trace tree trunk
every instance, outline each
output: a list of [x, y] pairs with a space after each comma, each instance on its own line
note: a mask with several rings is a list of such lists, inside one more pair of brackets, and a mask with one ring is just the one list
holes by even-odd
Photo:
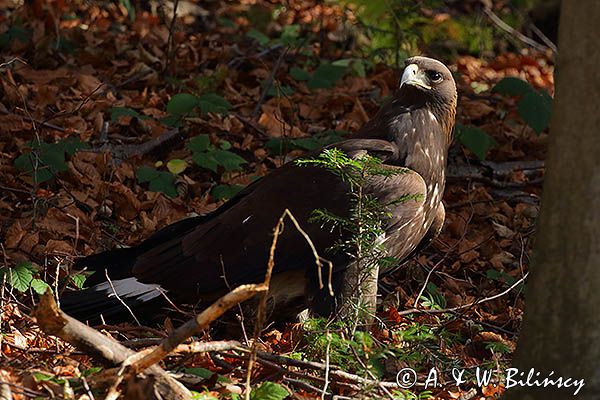
[[[560, 23], [556, 91], [549, 143], [546, 178], [538, 233], [526, 296], [527, 300], [525, 317], [514, 365], [526, 375], [513, 377], [525, 380], [531, 367], [541, 374], [532, 378], [542, 381], [553, 370], [551, 379], [555, 380], [560, 376], [585, 380], [585, 385], [578, 395], [578, 399], [600, 399], [600, 130], [600, 49], [599, 45], [600, 1], [596, 0], [562, 1]], [[535, 399], [552, 400], [572, 397], [576, 387], [560, 388], [549, 386], [544, 388], [531, 387], [508, 389], [507, 398], [520, 400]]]

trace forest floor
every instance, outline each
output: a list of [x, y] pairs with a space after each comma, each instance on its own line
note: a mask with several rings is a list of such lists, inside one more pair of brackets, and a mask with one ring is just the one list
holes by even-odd
[[[361, 54], [362, 41], [347, 27], [358, 21], [352, 11], [338, 5], [305, 0], [283, 8], [278, 2], [208, 2], [205, 9], [182, 1], [184, 15], [176, 21], [139, 10], [134, 20], [123, 3], [113, 2], [32, 2], [31, 6], [12, 7], [10, 1], [0, 0], [0, 183], [1, 296], [0, 311], [0, 388], [10, 388], [15, 398], [103, 398], [93, 382], [100, 366], [90, 357], [40, 330], [31, 314], [47, 286], [57, 293], [83, 286], [82, 274], [71, 269], [74, 259], [119, 245], [133, 245], [161, 227], [186, 217], [213, 211], [236, 191], [290, 159], [361, 127], [396, 88], [400, 70]], [[284, 399], [290, 392], [294, 398], [320, 398], [326, 381], [329, 393], [361, 398], [452, 399], [496, 398], [503, 392], [501, 377], [514, 351], [524, 308], [524, 282], [535, 235], [548, 130], [525, 120], [520, 97], [491, 92], [494, 85], [507, 76], [522, 78], [534, 88], [553, 92], [553, 53], [511, 46], [482, 56], [456, 54], [444, 59], [455, 73], [459, 94], [457, 122], [463, 135], [451, 148], [449, 176], [444, 199], [448, 216], [441, 236], [422, 254], [382, 280], [381, 324], [365, 335], [324, 334], [318, 328], [293, 324], [282, 330], [266, 330], [260, 338], [260, 350], [296, 359], [330, 363], [354, 375], [341, 377], [306, 367], [259, 362], [252, 377], [253, 398]], [[198, 377], [191, 387], [199, 399], [238, 398], [247, 379], [245, 354], [230, 350], [214, 357], [204, 353], [177, 353], [164, 361], [163, 368]], [[165, 337], [170, 323], [156, 329], [131, 324], [99, 327], [103, 332], [120, 341]], [[413, 368], [422, 384], [435, 368], [438, 386], [382, 389], [358, 378], [395, 382], [399, 370]], [[419, 10], [432, 21], [453, 18], [452, 11]], [[494, 371], [494, 380], [482, 386], [476, 382], [476, 368]], [[467, 383], [455, 386], [452, 368], [467, 369]], [[201, 136], [202, 148], [189, 149], [190, 140]]]

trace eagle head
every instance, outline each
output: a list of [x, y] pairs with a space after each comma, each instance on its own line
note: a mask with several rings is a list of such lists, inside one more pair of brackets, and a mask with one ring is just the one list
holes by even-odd
[[425, 106], [436, 115], [437, 119], [446, 125], [445, 130], [447, 135], [450, 136], [455, 117], [457, 98], [457, 90], [455, 82], [451, 72], [444, 64], [437, 60], [431, 58], [419, 56], [415, 56], [407, 59], [405, 63], [406, 66], [402, 75], [399, 86], [399, 97], [403, 98], [413, 106]]

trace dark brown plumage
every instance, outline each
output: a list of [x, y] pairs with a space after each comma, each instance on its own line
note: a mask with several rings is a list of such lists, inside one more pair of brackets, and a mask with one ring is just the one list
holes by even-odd
[[[130, 317], [129, 313], [111, 293], [115, 291], [136, 312], [144, 307], [154, 314], [162, 301], [161, 290], [176, 303], [195, 304], [211, 301], [232, 287], [245, 283], [261, 281], [264, 277], [273, 228], [284, 209], [289, 208], [321, 253], [335, 264], [334, 286], [339, 286], [349, 260], [347, 255], [326, 251], [345, 234], [339, 229], [332, 232], [308, 221], [313, 210], [326, 209], [338, 215], [349, 215], [350, 203], [347, 185], [324, 168], [302, 167], [289, 163], [247, 187], [234, 198], [209, 215], [184, 220], [164, 228], [136, 247], [105, 252], [79, 260], [77, 266], [99, 271], [88, 280], [91, 288], [65, 296], [62, 303], [66, 311], [83, 320], [97, 321], [100, 313], [108, 321]], [[398, 204], [391, 208], [391, 218], [386, 222], [384, 244], [388, 254], [403, 260], [439, 233], [444, 219], [444, 209], [441, 200], [444, 189], [446, 160], [453, 127], [457, 97], [455, 83], [449, 70], [441, 62], [423, 57], [415, 57], [408, 60], [400, 85], [393, 98], [351, 139], [332, 145], [353, 157], [368, 153], [377, 156], [390, 166], [410, 168], [410, 172], [386, 178], [372, 177], [365, 188], [383, 203], [390, 202], [405, 194], [422, 194], [421, 198]], [[271, 292], [275, 312], [300, 309], [308, 305], [315, 313], [328, 314], [336, 307], [326, 293], [317, 288], [313, 256], [300, 234], [290, 227], [279, 240]], [[111, 278], [112, 286], [106, 282], [106, 274]]]

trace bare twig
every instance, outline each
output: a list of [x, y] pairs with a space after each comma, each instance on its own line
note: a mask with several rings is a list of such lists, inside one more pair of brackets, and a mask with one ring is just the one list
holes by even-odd
[[113, 146], [105, 144], [97, 148], [87, 149], [81, 149], [80, 152], [88, 152], [97, 153], [108, 152], [117, 157], [124, 159], [138, 156], [142, 156], [162, 146], [167, 142], [177, 137], [180, 133], [179, 129], [174, 129], [166, 132], [159, 136], [139, 144], [129, 144]]
[[16, 62], [19, 62], [25, 65], [27, 65], [27, 62], [22, 59], [18, 57], [13, 57], [13, 58], [6, 62], [2, 63], [0, 63], [0, 69], [7, 68], [9, 67]]
[[329, 331], [326, 332], [327, 342], [326, 352], [325, 365], [326, 366], [325, 373], [325, 381], [321, 394], [321, 399], [323, 399], [324, 400], [327, 393], [327, 389], [329, 384], [330, 357], [331, 335]]
[[280, 67], [283, 60], [288, 51], [287, 46], [282, 52], [278, 58], [270, 74], [265, 83], [263, 90], [259, 99], [255, 106], [255, 107], [252, 113], [252, 117], [256, 117], [259, 113], [260, 109], [266, 98], [268, 92], [273, 84], [274, 79], [277, 72]]
[[[290, 219], [299, 233], [303, 236], [310, 248], [315, 258], [315, 262], [318, 272], [320, 288], [323, 288], [322, 275], [322, 268], [323, 262], [328, 263], [330, 271], [334, 268], [331, 262], [320, 257], [312, 241], [306, 232], [300, 226], [300, 225], [289, 209], [285, 209], [278, 221], [274, 229], [273, 241], [270, 248], [269, 257], [267, 268], [263, 285], [269, 288], [272, 272], [275, 265], [275, 252], [279, 237], [284, 227], [284, 222], [286, 217]], [[248, 364], [246, 379], [246, 390], [245, 395], [248, 400], [250, 397], [251, 387], [250, 383], [253, 366], [256, 359], [258, 337], [262, 329], [264, 323], [266, 306], [268, 298], [268, 292], [265, 292], [261, 298], [258, 308], [257, 316], [255, 324], [254, 337]], [[328, 285], [331, 294], [333, 295], [333, 291], [330, 278]]]
[[535, 24], [532, 23], [528, 25], [534, 33], [543, 41], [545, 45], [552, 49], [552, 51], [556, 54], [558, 54], [558, 50], [556, 44], [545, 35]]
[[536, 49], [541, 51], [545, 51], [549, 49], [549, 47], [545, 46], [530, 38], [526, 36], [512, 27], [506, 23], [496, 14], [488, 7], [484, 8], [484, 12], [492, 22], [498, 26], [501, 29], [515, 37], [519, 40], [528, 45]]
[[108, 274], [107, 270], [105, 270], [105, 276], [112, 290], [112, 293], [115, 297], [129, 312], [139, 327], [140, 326], [142, 325], [133, 312], [134, 311], [130, 308], [128, 304], [124, 302], [117, 292]]
[[515, 282], [515, 283], [505, 290], [495, 295], [474, 301], [472, 303], [445, 309], [436, 309], [432, 310], [420, 309], [414, 308], [398, 312], [398, 315], [406, 315], [416, 313], [436, 314], [445, 313], [450, 313], [470, 308], [477, 305], [496, 299], [503, 296], [507, 294], [524, 282], [527, 277], [530, 273], [526, 273], [523, 277]]
[[169, 33], [167, 43], [167, 48], [165, 53], [166, 57], [165, 65], [163, 70], [163, 74], [166, 73], [170, 65], [171, 59], [172, 46], [173, 38], [173, 33], [176, 21], [177, 15], [177, 11], [179, 0], [175, 0], [173, 6], [173, 16], [170, 23], [169, 29]]

